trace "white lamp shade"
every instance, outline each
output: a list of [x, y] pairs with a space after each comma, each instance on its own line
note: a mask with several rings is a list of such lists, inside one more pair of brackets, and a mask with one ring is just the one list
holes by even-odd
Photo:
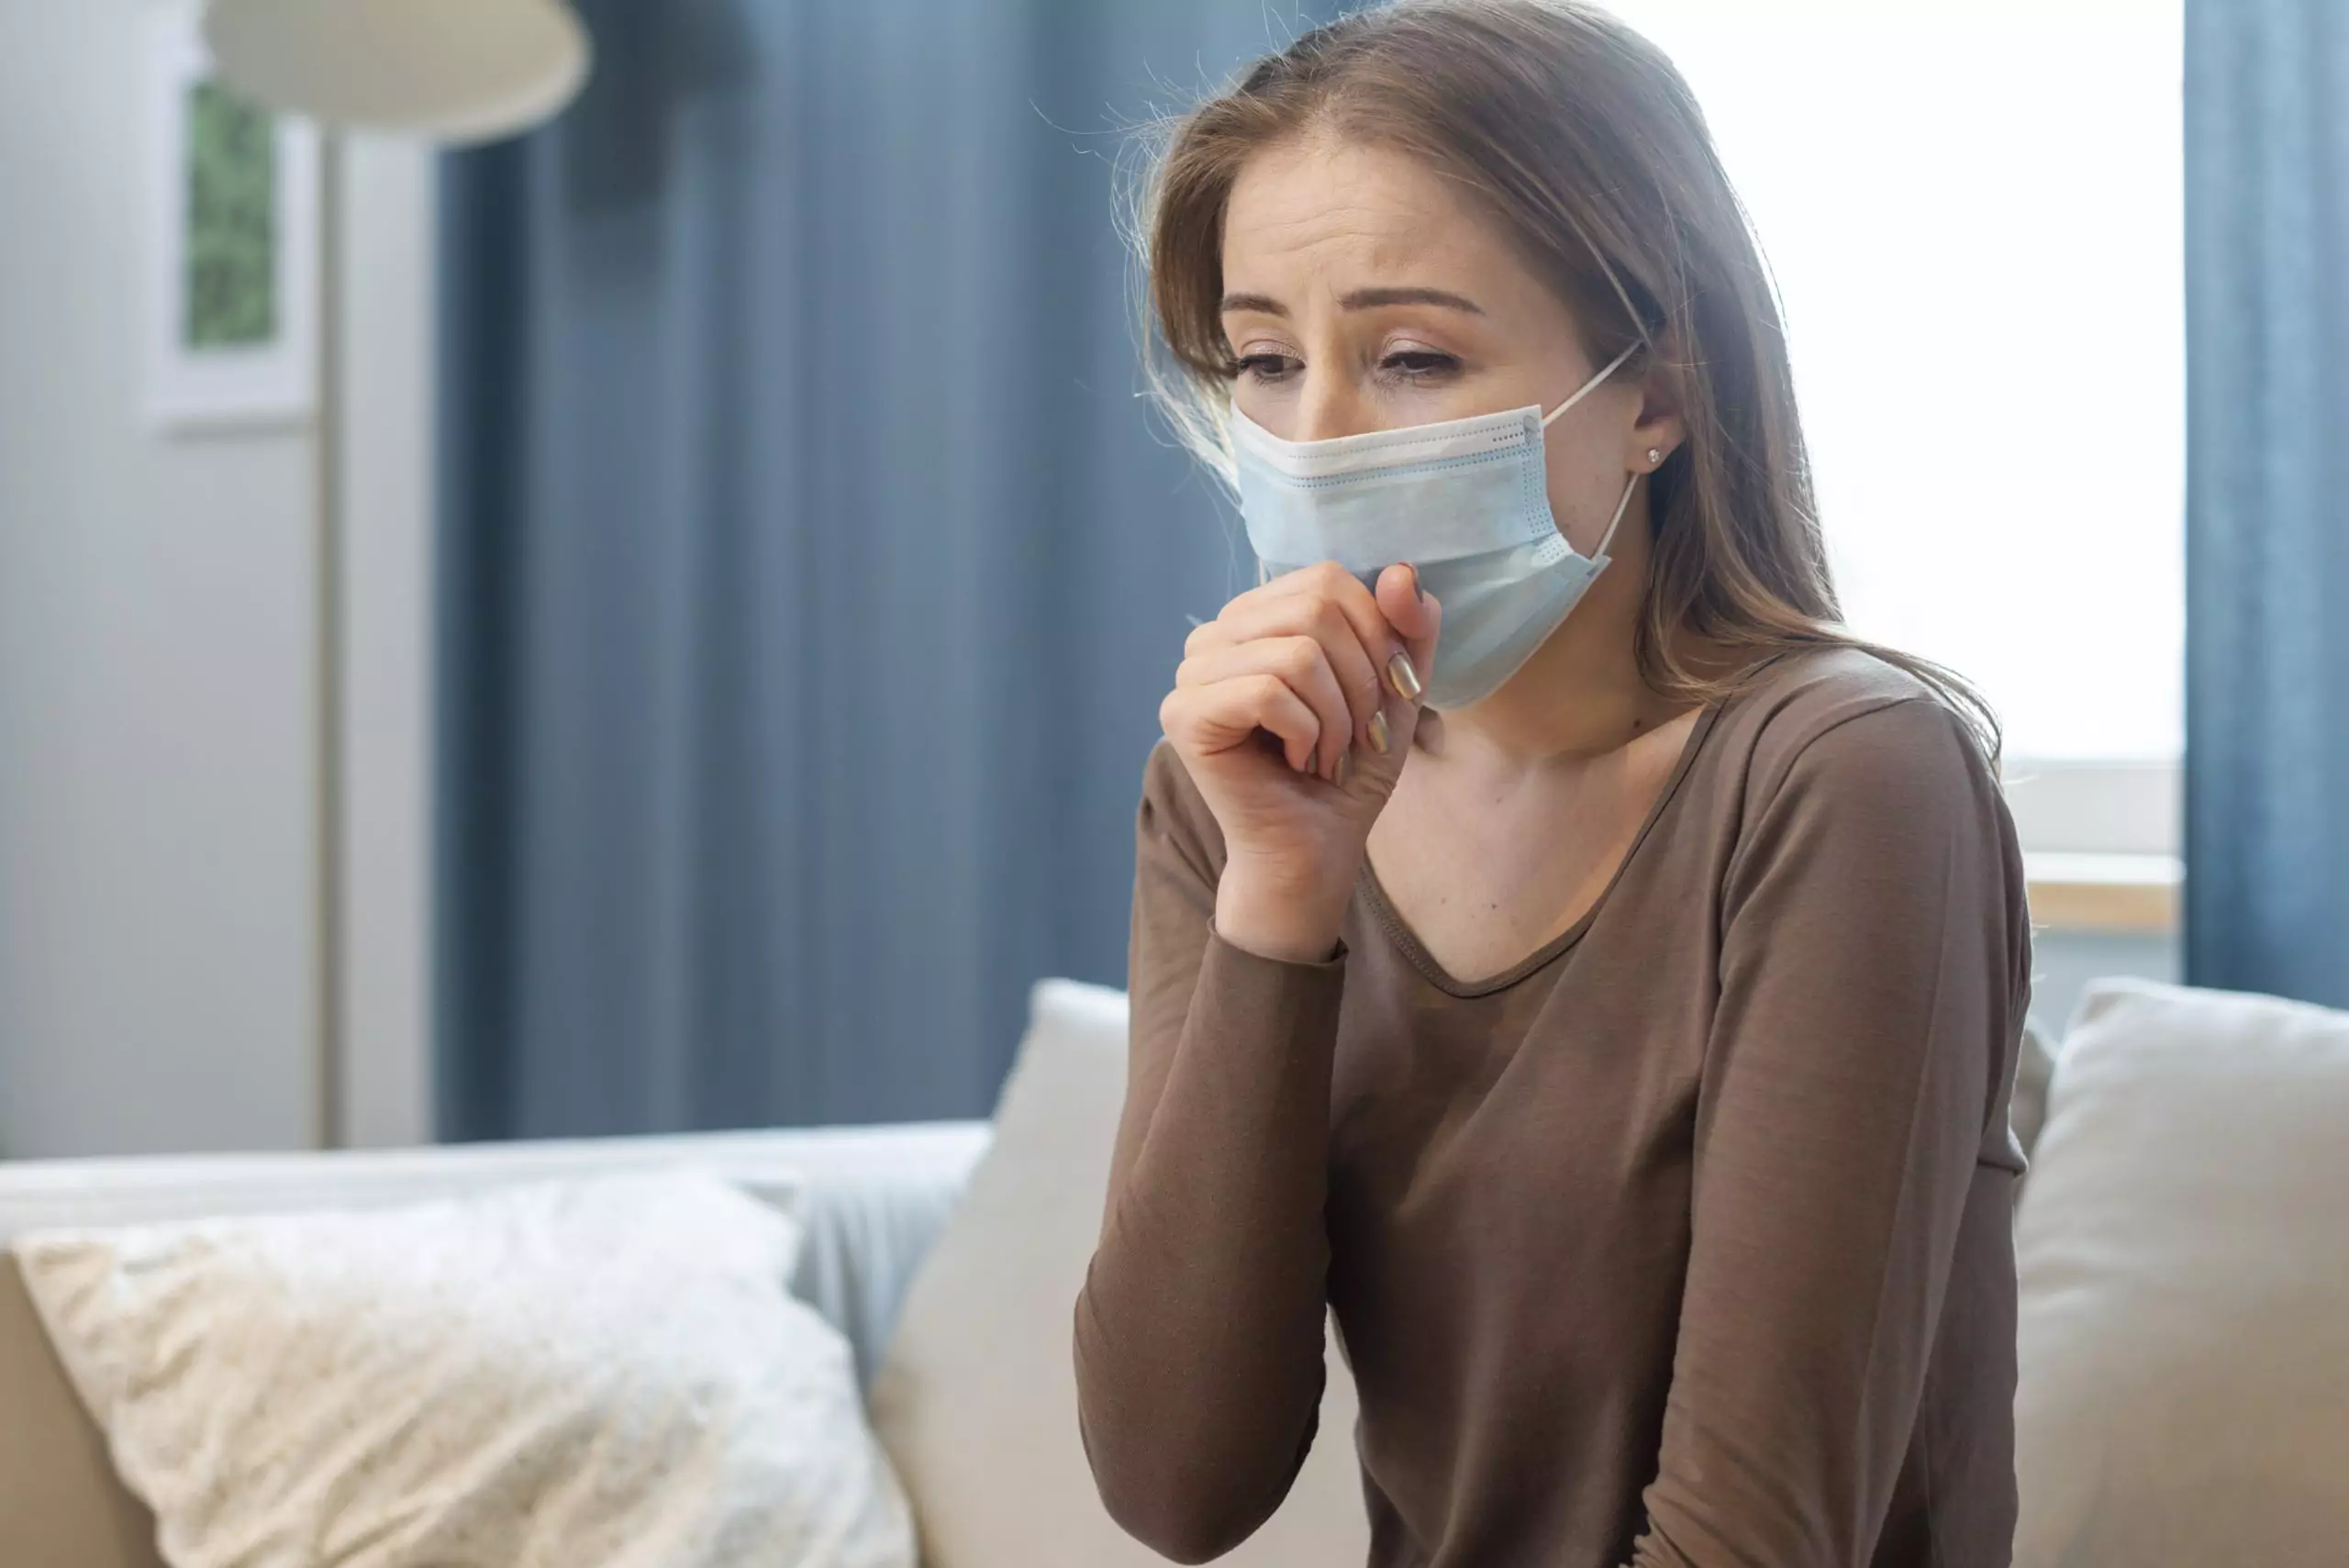
[[414, 134], [451, 142], [487, 140], [529, 128], [562, 109], [586, 80], [590, 41], [577, 17], [562, 0], [209, 0], [204, 33], [219, 75], [267, 106], [345, 128]]

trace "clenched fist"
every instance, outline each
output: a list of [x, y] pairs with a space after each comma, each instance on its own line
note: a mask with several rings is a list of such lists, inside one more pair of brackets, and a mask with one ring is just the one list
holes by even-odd
[[1420, 592], [1411, 567], [1392, 564], [1378, 577], [1375, 594], [1336, 563], [1325, 562], [1285, 574], [1238, 596], [1191, 635], [1160, 722], [1224, 832], [1228, 862], [1218, 890], [1217, 929], [1225, 940], [1268, 957], [1313, 962], [1330, 956], [1372, 824], [1390, 795], [1410, 750], [1422, 675], [1433, 667], [1441, 606]]

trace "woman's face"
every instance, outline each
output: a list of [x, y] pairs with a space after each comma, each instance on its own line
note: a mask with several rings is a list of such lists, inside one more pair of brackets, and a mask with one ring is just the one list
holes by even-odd
[[[1223, 326], [1240, 369], [1233, 394], [1238, 409], [1265, 430], [1292, 440], [1314, 440], [1538, 406], [1546, 413], [1580, 389], [1594, 372], [1567, 306], [1535, 277], [1500, 230], [1441, 177], [1406, 155], [1317, 134], [1268, 148], [1246, 162], [1232, 187], [1223, 239]], [[1577, 550], [1595, 550], [1631, 473], [1649, 470], [1645, 450], [1677, 443], [1677, 419], [1645, 406], [1640, 382], [1624, 376], [1595, 390], [1544, 432], [1552, 515]]]

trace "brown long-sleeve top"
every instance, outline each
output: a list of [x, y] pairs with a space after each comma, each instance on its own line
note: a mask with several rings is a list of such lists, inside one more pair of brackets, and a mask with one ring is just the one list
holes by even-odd
[[1859, 651], [1784, 656], [1744, 692], [1705, 713], [1614, 882], [1580, 923], [1503, 974], [1465, 984], [1435, 964], [1364, 871], [1331, 962], [1276, 962], [1223, 942], [1210, 925], [1223, 841], [1176, 754], [1162, 741], [1146, 769], [1130, 952], [1131, 1070], [1102, 1236], [1075, 1316], [1083, 1438], [1105, 1501], [1124, 1527], [1171, 1558], [1198, 1562], [1229, 1550], [1275, 1511], [1314, 1439], [1327, 1306], [1360, 1391], [1359, 1448], [1376, 1568], [2006, 1568], [2014, 1518], [2015, 1288], [2009, 1216], [2020, 1160], [2007, 1118], [2031, 956], [2022, 875], [2011, 824], [1989, 770], [1950, 711], [1915, 680]]

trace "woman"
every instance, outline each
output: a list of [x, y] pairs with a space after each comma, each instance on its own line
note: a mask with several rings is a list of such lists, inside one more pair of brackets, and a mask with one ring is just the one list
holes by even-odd
[[1314, 1436], [1328, 1307], [1354, 1373], [1375, 1564], [1978, 1568], [2008, 1562], [2014, 1508], [2010, 1081], [2028, 987], [2029, 942], [2019, 853], [1994, 778], [1989, 719], [1953, 678], [1840, 631], [1766, 274], [1685, 84], [1657, 50], [1603, 13], [1568, 0], [1432, 0], [1356, 16], [1306, 36], [1175, 128], [1147, 213], [1151, 299], [1181, 413], [1230, 465], [1266, 579], [1190, 637], [1144, 781], [1131, 952], [1131, 1070], [1102, 1234], [1075, 1318], [1082, 1429], [1105, 1502], [1128, 1530], [1180, 1562], [1226, 1551], [1276, 1508]]

